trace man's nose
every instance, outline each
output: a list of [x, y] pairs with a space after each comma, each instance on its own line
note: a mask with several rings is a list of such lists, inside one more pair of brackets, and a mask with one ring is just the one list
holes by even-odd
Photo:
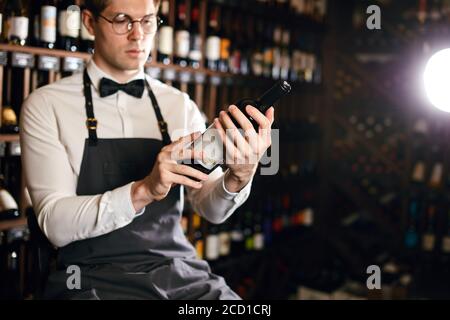
[[145, 34], [144, 34], [141, 23], [137, 21], [136, 21], [132, 23], [132, 28], [129, 34], [129, 39], [132, 40], [142, 40]]

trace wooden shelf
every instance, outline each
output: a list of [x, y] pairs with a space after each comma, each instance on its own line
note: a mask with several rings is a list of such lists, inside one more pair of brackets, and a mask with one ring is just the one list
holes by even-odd
[[[178, 65], [171, 64], [167, 65], [153, 61], [145, 65], [146, 68], [156, 68], [162, 70], [171, 70], [177, 73], [201, 74], [207, 77], [217, 77], [223, 79], [227, 78], [231, 80], [228, 84], [235, 84], [244, 83], [247, 85], [268, 85], [277, 81], [275, 79], [262, 76], [246, 75], [213, 71], [205, 68], [182, 67]], [[4, 44], [0, 44], [0, 51], [11, 52], [18, 52], [44, 56], [51, 56], [63, 58], [71, 57], [83, 59], [86, 62], [91, 59], [91, 55], [87, 53], [77, 52], [72, 52], [56, 49], [50, 49], [37, 47], [23, 46]], [[288, 81], [292, 84], [293, 90], [308, 90], [321, 89], [322, 85], [320, 84], [308, 83], [296, 81]]]
[[90, 59], [91, 55], [87, 53], [77, 52], [71, 52], [63, 50], [53, 49], [40, 48], [38, 47], [22, 46], [6, 44], [0, 44], [0, 51], [13, 52], [17, 52], [28, 53], [37, 55], [52, 56], [64, 58], [67, 57], [73, 57], [82, 59], [86, 61]]
[[20, 134], [0, 134], [0, 142], [15, 142], [20, 140], [19, 135]]
[[24, 217], [12, 220], [10, 220], [0, 221], [0, 231], [5, 231], [9, 230], [13, 228], [19, 227], [23, 227], [27, 225], [27, 219]]

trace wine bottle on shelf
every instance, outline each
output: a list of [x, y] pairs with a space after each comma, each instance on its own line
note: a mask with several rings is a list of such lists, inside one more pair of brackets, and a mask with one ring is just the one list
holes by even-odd
[[192, 215], [192, 219], [193, 237], [193, 245], [196, 251], [197, 255], [199, 259], [203, 259], [204, 255], [204, 239], [202, 229], [202, 223], [200, 215], [194, 212]]
[[220, 54], [221, 40], [219, 34], [219, 19], [218, 21], [219, 13], [219, 9], [217, 5], [212, 5], [209, 12], [208, 25], [208, 34], [206, 42], [206, 58], [207, 68], [214, 71], [217, 71], [220, 58]]
[[282, 53], [281, 49], [282, 45], [282, 40], [283, 30], [280, 25], [277, 25], [273, 30], [273, 51], [272, 56], [273, 58], [272, 71], [271, 75], [273, 79], [279, 79], [281, 76]]
[[281, 56], [280, 77], [281, 79], [285, 80], [289, 79], [289, 74], [291, 67], [291, 55], [289, 51], [289, 49], [291, 38], [291, 34], [288, 28], [284, 29], [282, 33], [281, 46]]
[[234, 36], [233, 40], [230, 44], [230, 48], [229, 51], [230, 55], [229, 60], [229, 71], [234, 74], [238, 74], [241, 72], [241, 68], [242, 48], [244, 48], [243, 40], [243, 36], [244, 32], [241, 29], [243, 25], [243, 22], [241, 18], [240, 10], [233, 10], [232, 15], [236, 22], [229, 27], [232, 29], [231, 35], [232, 33]]
[[189, 61], [189, 65], [196, 69], [200, 67], [200, 63], [202, 59], [202, 38], [200, 34], [200, 30], [199, 26], [200, 22], [200, 14], [199, 1], [192, 0], [191, 3], [191, 10], [190, 33], [190, 40]]
[[231, 241], [229, 228], [230, 224], [228, 223], [223, 223], [219, 225], [219, 235], [218, 233], [219, 241], [219, 254], [221, 258], [224, 258], [230, 255], [230, 249]]
[[209, 226], [207, 235], [206, 239], [205, 250], [205, 258], [210, 261], [214, 261], [218, 259], [220, 255], [220, 244], [218, 230], [218, 226], [214, 224], [210, 223]]
[[431, 188], [435, 188], [435, 189], [440, 187], [442, 183], [443, 169], [443, 164], [442, 162], [443, 156], [438, 145], [434, 145], [432, 148], [432, 155], [431, 155], [433, 163], [430, 176], [429, 185]]
[[[218, 136], [213, 124], [207, 128], [203, 134], [188, 146], [191, 147], [195, 150], [202, 149], [205, 156], [203, 161], [195, 160], [196, 161], [185, 163], [205, 173], [209, 174], [224, 162], [223, 146]], [[260, 110], [263, 114], [281, 98], [285, 95], [290, 93], [291, 87], [288, 82], [280, 80], [272, 87], [264, 93], [261, 97], [256, 100], [250, 99], [243, 99], [235, 103], [236, 106], [246, 115], [245, 109], [247, 105], [251, 105]], [[257, 130], [258, 127], [257, 122], [249, 116], [250, 121]], [[240, 126], [230, 114], [232, 120], [239, 129]]]
[[445, 254], [449, 255], [450, 253], [450, 208], [448, 208], [447, 216], [447, 220], [446, 229], [445, 233], [442, 239], [442, 252]]
[[3, 175], [0, 175], [0, 221], [4, 220], [8, 220], [20, 218], [20, 214], [17, 203], [9, 191], [5, 188], [4, 179]]
[[230, 19], [230, 11], [223, 9], [221, 16], [221, 34], [220, 41], [221, 39], [220, 49], [219, 72], [229, 72], [229, 64], [230, 54], [231, 40], [229, 31], [231, 26], [230, 25], [231, 20]]
[[428, 207], [427, 209], [426, 216], [426, 228], [424, 233], [422, 237], [422, 248], [423, 250], [429, 252], [434, 250], [436, 237], [435, 235], [435, 231], [436, 209], [436, 205], [433, 201]]
[[263, 230], [263, 225], [261, 212], [257, 211], [255, 214], [254, 222], [253, 245], [254, 250], [258, 251], [263, 250], [265, 246], [265, 242]]
[[173, 52], [173, 27], [169, 24], [170, 2], [169, 0], [163, 0], [161, 3], [160, 15], [162, 20], [162, 24], [159, 29], [158, 36], [158, 47], [157, 45], [158, 51], [157, 57], [158, 62], [168, 65], [171, 63], [171, 59]]
[[7, 39], [10, 44], [25, 46], [27, 44], [29, 28], [28, 8], [24, 0], [13, 0], [6, 2], [5, 13], [8, 19], [7, 24]]
[[250, 251], [254, 250], [254, 240], [253, 219], [253, 214], [251, 210], [247, 209], [244, 213], [244, 218], [243, 216], [244, 224], [243, 234], [244, 238], [245, 248], [246, 251]]
[[37, 46], [35, 47], [41, 46], [40, 38], [41, 12], [41, 0], [36, 0], [35, 4], [30, 8], [30, 15], [29, 30], [28, 34], [30, 35], [28, 41], [28, 45], [33, 46]]
[[64, 0], [60, 1], [59, 8], [59, 22], [58, 26], [59, 34], [59, 48], [63, 50], [74, 52], [78, 51], [80, 46], [79, 42], [81, 23], [81, 18], [80, 11], [76, 4], [75, 0]]
[[41, 46], [46, 48], [53, 49], [55, 46], [57, 31], [57, 9], [55, 0], [43, 0], [41, 4], [40, 17], [40, 38]]
[[183, 0], [178, 3], [177, 7], [175, 39], [175, 55], [174, 62], [182, 67], [186, 67], [188, 64], [188, 60], [190, 45], [190, 34], [187, 28], [187, 6], [186, 1]]
[[241, 255], [245, 250], [245, 241], [242, 226], [242, 216], [238, 214], [239, 215], [234, 215], [232, 219], [232, 226], [230, 234], [230, 251], [232, 256], [235, 257]]
[[254, 37], [256, 38], [255, 43], [255, 47], [253, 52], [252, 57], [251, 67], [253, 75], [258, 77], [263, 74], [264, 55], [263, 46], [263, 33], [264, 27], [262, 19], [256, 19], [254, 25], [254, 29], [255, 33]]
[[264, 28], [264, 34], [263, 39], [264, 37], [263, 60], [263, 75], [268, 78], [272, 76], [273, 55], [274, 51], [273, 50], [274, 45], [273, 42], [273, 25], [270, 23], [265, 23]]

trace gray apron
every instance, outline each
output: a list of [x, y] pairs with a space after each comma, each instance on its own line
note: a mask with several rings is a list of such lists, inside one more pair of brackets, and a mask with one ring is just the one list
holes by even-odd
[[[181, 187], [173, 187], [165, 199], [151, 203], [145, 208], [145, 212], [126, 226], [104, 235], [74, 242], [58, 250], [57, 270], [49, 275], [44, 297], [48, 299], [241, 299], [226, 284], [223, 278], [213, 274], [207, 262], [196, 258], [196, 252], [183, 233], [180, 222], [183, 205], [181, 201]], [[85, 142], [84, 152], [77, 187], [77, 195], [97, 195], [143, 178], [150, 173], [157, 155], [163, 146], [171, 143], [167, 128], [154, 95], [147, 81], [146, 86], [156, 115], [163, 140], [138, 138], [99, 139], [96, 132], [97, 122], [94, 115], [91, 91], [91, 82], [85, 69], [84, 76], [84, 90], [89, 138]], [[68, 289], [67, 281], [72, 274], [66, 272], [71, 265], [79, 266], [81, 273], [81, 288]]]

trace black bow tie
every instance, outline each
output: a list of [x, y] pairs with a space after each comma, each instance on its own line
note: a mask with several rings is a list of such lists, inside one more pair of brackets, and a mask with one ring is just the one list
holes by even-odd
[[121, 90], [132, 96], [137, 98], [141, 98], [144, 91], [144, 80], [142, 79], [135, 80], [124, 84], [121, 84], [114, 81], [106, 78], [101, 78], [99, 87], [100, 97], [105, 97], [114, 94], [119, 90]]

